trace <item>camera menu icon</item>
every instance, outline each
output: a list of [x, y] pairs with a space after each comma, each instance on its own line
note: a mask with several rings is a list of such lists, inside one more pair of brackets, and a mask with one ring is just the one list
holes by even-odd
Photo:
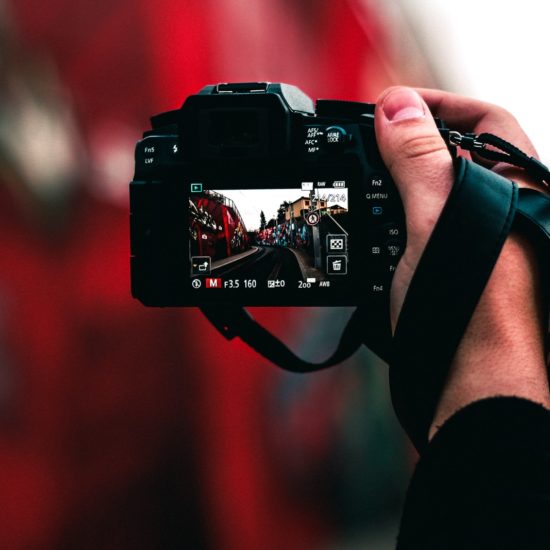
[[193, 256], [191, 259], [191, 275], [209, 275], [211, 271], [211, 257], [207, 256]]
[[330, 235], [330, 234], [326, 236], [327, 242], [327, 253], [340, 253], [345, 252], [346, 248], [346, 234], [338, 234]]
[[347, 275], [347, 256], [343, 255], [331, 255], [327, 257], [327, 274], [332, 275]]
[[192, 282], [192, 287], [195, 289], [199, 289], [202, 285], [202, 283], [200, 279], [193, 279]]

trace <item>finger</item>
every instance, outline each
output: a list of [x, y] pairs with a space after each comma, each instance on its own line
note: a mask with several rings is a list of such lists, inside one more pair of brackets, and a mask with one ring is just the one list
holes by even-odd
[[496, 134], [506, 140], [511, 142], [530, 156], [538, 157], [536, 150], [514, 116], [506, 110], [493, 104], [447, 92], [438, 90], [417, 88], [418, 92], [426, 102], [434, 116], [441, 118], [450, 128], [465, 132], [472, 132], [478, 134], [486, 132]]
[[[485, 102], [438, 90], [428, 89], [416, 89], [425, 100], [434, 115], [440, 117], [451, 129], [478, 134], [486, 132], [495, 134], [510, 142], [532, 157], [539, 159], [536, 149], [513, 115], [501, 107]], [[478, 163], [485, 166], [502, 175], [517, 182], [522, 187], [528, 187], [547, 192], [545, 186], [533, 178], [524, 170], [511, 165], [505, 162], [498, 162], [487, 160], [474, 152], [471, 158]]]
[[375, 128], [377, 142], [382, 158], [398, 188], [404, 205], [407, 223], [408, 241], [418, 254], [425, 244], [448, 196], [453, 182], [452, 160], [428, 107], [418, 93], [409, 88], [395, 87], [387, 90], [381, 95], [376, 104]]

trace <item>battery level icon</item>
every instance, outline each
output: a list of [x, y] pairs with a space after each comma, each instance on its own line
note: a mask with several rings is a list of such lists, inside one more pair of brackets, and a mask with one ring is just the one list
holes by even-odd
[[316, 278], [312, 277], [310, 277], [306, 279], [307, 284], [308, 283], [312, 283], [312, 284], [316, 283]]

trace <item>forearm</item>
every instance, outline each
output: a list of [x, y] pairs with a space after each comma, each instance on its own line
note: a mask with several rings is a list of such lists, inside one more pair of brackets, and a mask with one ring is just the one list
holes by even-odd
[[442, 393], [430, 431], [430, 438], [443, 423], [458, 410], [472, 402], [491, 396], [515, 396], [531, 400], [550, 409], [550, 395], [545, 362], [543, 308], [540, 275], [535, 254], [527, 239], [513, 233], [505, 244], [494, 270], [454, 357], [444, 389]]

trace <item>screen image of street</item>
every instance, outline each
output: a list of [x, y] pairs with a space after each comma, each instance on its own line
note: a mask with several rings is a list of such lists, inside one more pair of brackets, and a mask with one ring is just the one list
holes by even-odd
[[346, 187], [332, 188], [313, 188], [303, 184], [302, 188], [272, 189], [230, 189], [202, 190], [189, 196], [189, 228], [190, 236], [191, 276], [210, 275], [237, 280], [269, 281], [279, 285], [281, 281], [296, 284], [300, 281], [318, 282], [327, 280], [331, 275], [347, 275], [348, 205], [348, 191]]

